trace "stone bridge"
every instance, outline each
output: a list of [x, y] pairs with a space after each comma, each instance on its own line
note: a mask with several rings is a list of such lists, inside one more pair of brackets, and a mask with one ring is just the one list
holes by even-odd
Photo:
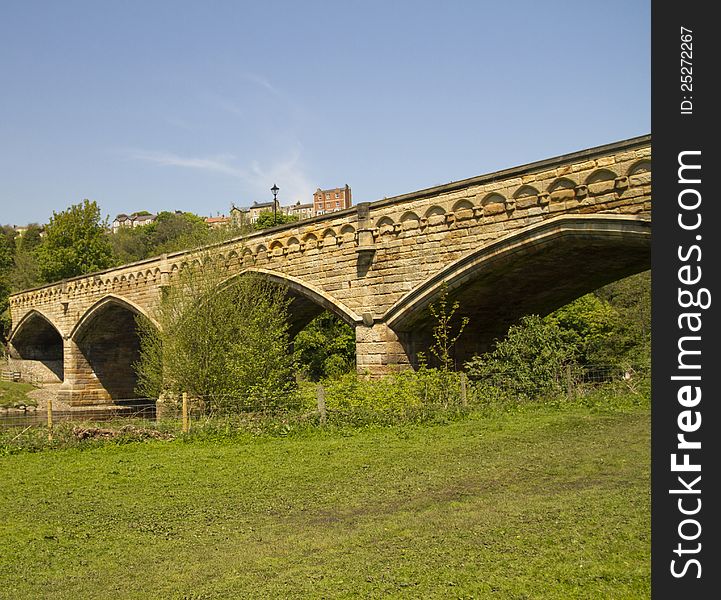
[[24, 291], [10, 298], [13, 327], [9, 341], [10, 355], [43, 372], [47, 380], [63, 381], [60, 398], [73, 404], [99, 404], [133, 397], [136, 380], [132, 366], [139, 348], [134, 315], [139, 313], [153, 320], [163, 286], [171, 285], [184, 265], [209, 257], [223, 266], [230, 278], [252, 270], [287, 288], [291, 296], [291, 331], [295, 333], [326, 308], [355, 328], [358, 370], [378, 375], [415, 365], [419, 351], [426, 351], [431, 341], [432, 322], [428, 310], [445, 284], [451, 297], [460, 301], [459, 315], [471, 319], [455, 350], [458, 362], [484, 350], [516, 320], [527, 313], [545, 314], [579, 296], [612, 281], [650, 268], [651, 138], [644, 136], [370, 203], [363, 203], [347, 210], [259, 232], [197, 251], [174, 253]]

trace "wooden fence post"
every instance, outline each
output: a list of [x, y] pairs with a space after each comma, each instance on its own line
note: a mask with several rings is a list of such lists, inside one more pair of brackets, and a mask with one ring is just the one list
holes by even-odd
[[573, 400], [574, 396], [574, 389], [571, 368], [570, 364], [566, 366], [566, 376], [567, 396], [569, 401]]
[[466, 407], [467, 405], [467, 385], [466, 374], [461, 371], [460, 378], [461, 406]]
[[47, 401], [47, 418], [48, 436], [48, 440], [51, 441], [53, 440], [53, 424], [52, 409], [53, 411], [52, 404], [52, 399], [50, 396]]
[[326, 412], [325, 395], [325, 391], [323, 386], [320, 382], [317, 387], [317, 404], [320, 422], [321, 425], [325, 425], [326, 421]]
[[189, 433], [189, 426], [188, 403], [188, 397], [187, 392], [182, 392], [182, 429], [183, 433]]

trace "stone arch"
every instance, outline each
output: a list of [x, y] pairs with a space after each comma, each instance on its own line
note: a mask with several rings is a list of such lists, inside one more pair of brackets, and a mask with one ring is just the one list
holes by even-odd
[[103, 298], [90, 307], [71, 330], [69, 337], [72, 343], [74, 364], [72, 381], [65, 381], [72, 387], [80, 387], [84, 384], [87, 390], [78, 393], [86, 395], [80, 399], [80, 403], [93, 403], [134, 399], [138, 397], [135, 389], [138, 382], [134, 367], [140, 356], [140, 338], [136, 319], [140, 316], [158, 328], [157, 322], [140, 306], [116, 295], [110, 295]]
[[405, 231], [408, 230], [416, 229], [420, 227], [420, 218], [414, 211], [408, 211], [403, 213], [400, 219], [401, 228]]
[[435, 216], [440, 216], [444, 217], [446, 213], [445, 209], [438, 205], [433, 205], [427, 209], [425, 213], [425, 218], [429, 218]]
[[473, 210], [474, 206], [470, 200], [466, 199], [461, 199], [454, 204], [452, 208], [452, 212], [457, 213], [461, 211], [468, 210]]
[[509, 206], [507, 199], [499, 193], [495, 192], [489, 194], [484, 197], [481, 203], [484, 217], [490, 217], [498, 215], [503, 215], [507, 210], [511, 210], [514, 206], [515, 202]]
[[612, 171], [603, 168], [597, 170], [590, 174], [586, 180], [586, 184], [589, 194], [593, 196], [609, 193], [614, 191], [616, 184], [616, 179], [617, 175]]
[[610, 170], [605, 168], [601, 168], [594, 171], [587, 177], [585, 181], [586, 185], [606, 181], [610, 181], [614, 180], [618, 176], [614, 172]]
[[535, 187], [528, 185], [524, 185], [519, 188], [516, 191], [513, 195], [513, 199], [518, 199], [528, 197], [536, 196], [540, 193]]
[[444, 224], [446, 219], [446, 212], [444, 208], [438, 205], [433, 205], [427, 209], [424, 216], [428, 225], [433, 226]]
[[552, 184], [548, 188], [548, 192], [553, 192], [559, 190], [569, 189], [574, 190], [577, 184], [570, 179], [565, 177], [561, 177], [552, 182]]
[[382, 216], [376, 223], [376, 227], [381, 235], [392, 233], [395, 231], [395, 224], [393, 220], [390, 216]]
[[636, 162], [629, 168], [628, 172], [628, 176], [642, 174], [646, 173], [650, 173], [652, 165], [651, 161], [647, 159], [643, 159]]
[[297, 238], [293, 236], [288, 239], [286, 243], [289, 252], [297, 252], [301, 250], [300, 242]]
[[485, 207], [489, 205], [496, 204], [506, 204], [506, 198], [502, 195], [496, 192], [487, 194], [481, 201], [481, 206]]
[[63, 380], [63, 339], [61, 330], [48, 316], [38, 309], [32, 309], [22, 317], [13, 329], [8, 342], [8, 348], [11, 358], [30, 361], [35, 361], [43, 365], [43, 375], [45, 379], [58, 382]]
[[344, 243], [349, 243], [355, 241], [355, 235], [356, 231], [354, 227], [350, 224], [346, 224], [341, 227], [340, 231], [340, 235], [341, 239]]
[[338, 239], [337, 234], [335, 230], [331, 228], [327, 228], [323, 233], [322, 237], [323, 245], [327, 246], [336, 244]]
[[600, 214], [596, 215], [563, 215], [532, 225], [478, 248], [452, 263], [409, 292], [394, 304], [381, 318], [393, 330], [412, 339], [414, 347], [427, 347], [432, 335], [432, 320], [428, 307], [436, 301], [445, 285], [451, 300], [461, 303], [456, 317], [468, 317], [470, 321], [459, 350], [459, 357], [465, 360], [473, 354], [489, 350], [494, 339], [502, 337], [509, 326], [523, 315], [531, 313], [546, 314], [577, 297], [613, 281], [650, 268], [650, 221], [629, 216]]
[[221, 284], [221, 288], [226, 286], [235, 279], [249, 273], [254, 273], [263, 277], [272, 283], [279, 285], [287, 290], [291, 300], [289, 311], [291, 339], [314, 318], [325, 310], [330, 311], [348, 324], [354, 327], [362, 321], [361, 317], [343, 303], [318, 287], [293, 276], [267, 269], [252, 267], [229, 277]]

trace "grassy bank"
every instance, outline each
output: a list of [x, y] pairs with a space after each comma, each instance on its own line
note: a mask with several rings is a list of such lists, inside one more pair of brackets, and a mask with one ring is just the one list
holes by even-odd
[[0, 598], [172, 598], [391, 597], [426, 598], [641, 598], [649, 596], [650, 546], [649, 415], [647, 410], [604, 412], [569, 406], [482, 417], [476, 414], [446, 425], [406, 425], [338, 431], [315, 431], [282, 439], [266, 437], [186, 443], [181, 439], [18, 454], [0, 458]]
[[4, 381], [0, 381], [0, 408], [11, 408], [21, 406], [35, 406], [36, 402], [28, 397], [26, 393], [36, 389], [33, 385], [26, 383], [21, 383]]

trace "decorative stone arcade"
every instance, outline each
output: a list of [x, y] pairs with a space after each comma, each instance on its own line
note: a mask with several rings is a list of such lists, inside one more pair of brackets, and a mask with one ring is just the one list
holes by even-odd
[[460, 301], [459, 316], [469, 316], [470, 322], [456, 349], [459, 361], [485, 349], [519, 317], [530, 312], [543, 314], [599, 286], [650, 267], [651, 139], [645, 136], [353, 207], [347, 210], [267, 230], [193, 252], [174, 253], [18, 293], [10, 298], [13, 325], [9, 346], [13, 357], [38, 362], [62, 382], [62, 398], [74, 404], [109, 403], [132, 396], [136, 380], [132, 368], [139, 349], [134, 316], [139, 313], [152, 320], [163, 286], [170, 285], [184, 266], [210, 258], [234, 276], [253, 271], [288, 289], [291, 296], [291, 331], [296, 332], [325, 308], [333, 312], [355, 328], [358, 370], [376, 376], [415, 365], [418, 352], [428, 350], [432, 325], [428, 308], [446, 285], [451, 297]]

